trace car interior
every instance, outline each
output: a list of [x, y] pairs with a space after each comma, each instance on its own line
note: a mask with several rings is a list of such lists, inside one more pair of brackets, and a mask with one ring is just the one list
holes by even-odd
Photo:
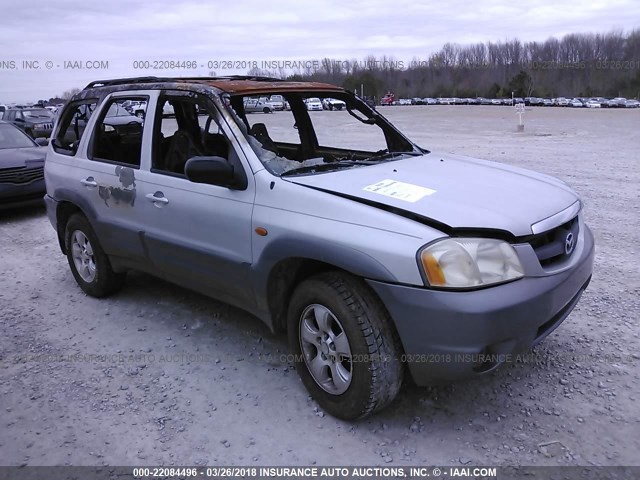
[[292, 115], [291, 126], [296, 132], [297, 141], [283, 141], [278, 139], [269, 131], [267, 114], [259, 113], [248, 115], [244, 108], [247, 96], [233, 95], [228, 97], [228, 103], [245, 131], [259, 142], [263, 149], [276, 155], [281, 158], [301, 163], [311, 159], [321, 159], [326, 163], [347, 159], [356, 160], [363, 160], [375, 155], [378, 151], [368, 151], [356, 148], [344, 148], [319, 142], [319, 138], [323, 139], [328, 136], [320, 134], [325, 132], [309, 113], [305, 101], [309, 97], [319, 98], [332, 97], [345, 101], [347, 107], [348, 121], [357, 125], [366, 125], [371, 133], [379, 138], [381, 150], [411, 151], [414, 147], [385, 122], [380, 121], [375, 111], [348, 96], [332, 93], [324, 95], [320, 93], [304, 94], [293, 92], [282, 92], [282, 96], [289, 105], [291, 112], [282, 112], [275, 114], [281, 116], [287, 113]]
[[[189, 158], [196, 156], [215, 156], [229, 159], [229, 145], [225, 137], [220, 131], [217, 123], [206, 107], [194, 97], [164, 96], [159, 100], [156, 122], [156, 130], [154, 134], [152, 170], [180, 175], [184, 175], [185, 164]], [[174, 118], [162, 115], [164, 103], [169, 103], [173, 108]]]
[[[140, 166], [143, 128], [143, 122], [128, 115], [110, 115], [110, 111], [127, 111], [122, 105], [126, 99], [113, 100], [101, 114], [90, 149], [90, 158], [94, 158], [126, 164], [132, 166]], [[112, 121], [115, 116], [125, 117], [125, 123]], [[126, 121], [126, 117], [132, 117], [131, 121]]]

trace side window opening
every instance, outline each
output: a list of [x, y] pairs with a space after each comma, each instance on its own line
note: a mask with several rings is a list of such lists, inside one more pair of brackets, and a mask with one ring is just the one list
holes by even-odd
[[52, 143], [55, 151], [62, 154], [71, 156], [75, 155], [79, 144], [89, 119], [96, 107], [97, 102], [94, 98], [93, 100], [82, 101], [73, 103], [65, 110], [59, 123]]
[[230, 149], [228, 140], [222, 131], [216, 119], [214, 110], [201, 97], [164, 95], [159, 98], [156, 126], [153, 143], [153, 151], [152, 170], [158, 172], [184, 176], [184, 168], [188, 159], [197, 156], [217, 156], [229, 160]]
[[100, 115], [99, 121], [96, 123], [95, 130], [89, 149], [89, 159], [124, 164], [128, 166], [139, 167], [140, 163], [144, 123], [143, 119], [132, 114], [126, 107], [133, 101], [148, 101], [148, 97], [119, 97], [109, 101]]

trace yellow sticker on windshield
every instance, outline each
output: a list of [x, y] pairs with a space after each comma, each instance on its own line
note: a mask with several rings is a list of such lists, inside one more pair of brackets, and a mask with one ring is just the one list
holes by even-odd
[[436, 193], [436, 190], [412, 184], [401, 182], [394, 180], [387, 179], [365, 187], [362, 190], [409, 202], [415, 202], [426, 196]]

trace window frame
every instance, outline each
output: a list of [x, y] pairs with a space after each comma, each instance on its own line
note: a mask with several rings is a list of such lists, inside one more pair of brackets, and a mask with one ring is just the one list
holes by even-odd
[[147, 93], [139, 93], [135, 91], [128, 91], [113, 93], [107, 96], [101, 101], [97, 112], [94, 112], [91, 116], [96, 118], [91, 127], [91, 134], [87, 143], [86, 150], [86, 158], [91, 161], [107, 164], [121, 166], [134, 169], [139, 170], [143, 167], [144, 157], [143, 153], [144, 149], [145, 132], [147, 124], [146, 116], [142, 123], [142, 130], [140, 144], [140, 160], [138, 165], [94, 156], [93, 150], [97, 136], [97, 130], [103, 122], [109, 110], [114, 103], [119, 101], [123, 102], [127, 100], [138, 99], [144, 99], [149, 106], [152, 97]]
[[[87, 128], [90, 124], [91, 116], [86, 120], [86, 124], [82, 134], [78, 140], [78, 147], [75, 152], [69, 149], [63, 148], [62, 145], [57, 145], [57, 141], [67, 116], [76, 111], [77, 107], [81, 105], [89, 105], [95, 103], [95, 107], [91, 117], [100, 106], [100, 99], [96, 97], [91, 98], [75, 100], [66, 105], [60, 117], [56, 123], [55, 133], [52, 136], [52, 147], [55, 153], [71, 157], [75, 157], [80, 150], [80, 146], [85, 135]], [[71, 119], [64, 129], [65, 135], [67, 130], [71, 125]]]
[[[228, 143], [230, 149], [238, 150], [233, 144], [223, 127], [223, 123], [224, 119], [216, 105], [209, 96], [199, 92], [166, 89], [160, 91], [156, 103], [153, 119], [153, 128], [151, 140], [151, 155], [149, 169], [151, 173], [182, 179], [191, 182], [184, 173], [179, 173], [161, 169], [154, 166], [158, 152], [158, 146], [156, 139], [162, 133], [163, 109], [164, 103], [169, 99], [185, 99], [191, 101], [196, 105], [202, 101], [208, 109], [214, 114], [213, 117], [218, 127], [220, 133], [224, 135]], [[242, 167], [246, 174], [246, 169], [243, 164]], [[174, 117], [178, 123], [177, 114]], [[180, 124], [177, 129], [176, 131], [180, 129]], [[171, 105], [173, 106], [175, 115], [175, 106]], [[236, 150], [236, 155], [240, 155]]]

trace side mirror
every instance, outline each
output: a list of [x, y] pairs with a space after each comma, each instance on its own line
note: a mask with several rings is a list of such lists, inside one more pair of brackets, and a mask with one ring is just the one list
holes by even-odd
[[19, 117], [17, 117], [13, 120], [16, 122], [24, 123], [24, 119]]
[[40, 138], [36, 138], [35, 141], [39, 146], [45, 147], [49, 145], [49, 140], [50, 139], [38, 137]]
[[202, 183], [227, 187], [237, 189], [242, 189], [246, 188], [246, 179], [242, 176], [236, 174], [234, 167], [227, 159], [216, 156], [197, 156], [189, 159], [185, 165], [185, 174], [188, 179], [195, 183]]

